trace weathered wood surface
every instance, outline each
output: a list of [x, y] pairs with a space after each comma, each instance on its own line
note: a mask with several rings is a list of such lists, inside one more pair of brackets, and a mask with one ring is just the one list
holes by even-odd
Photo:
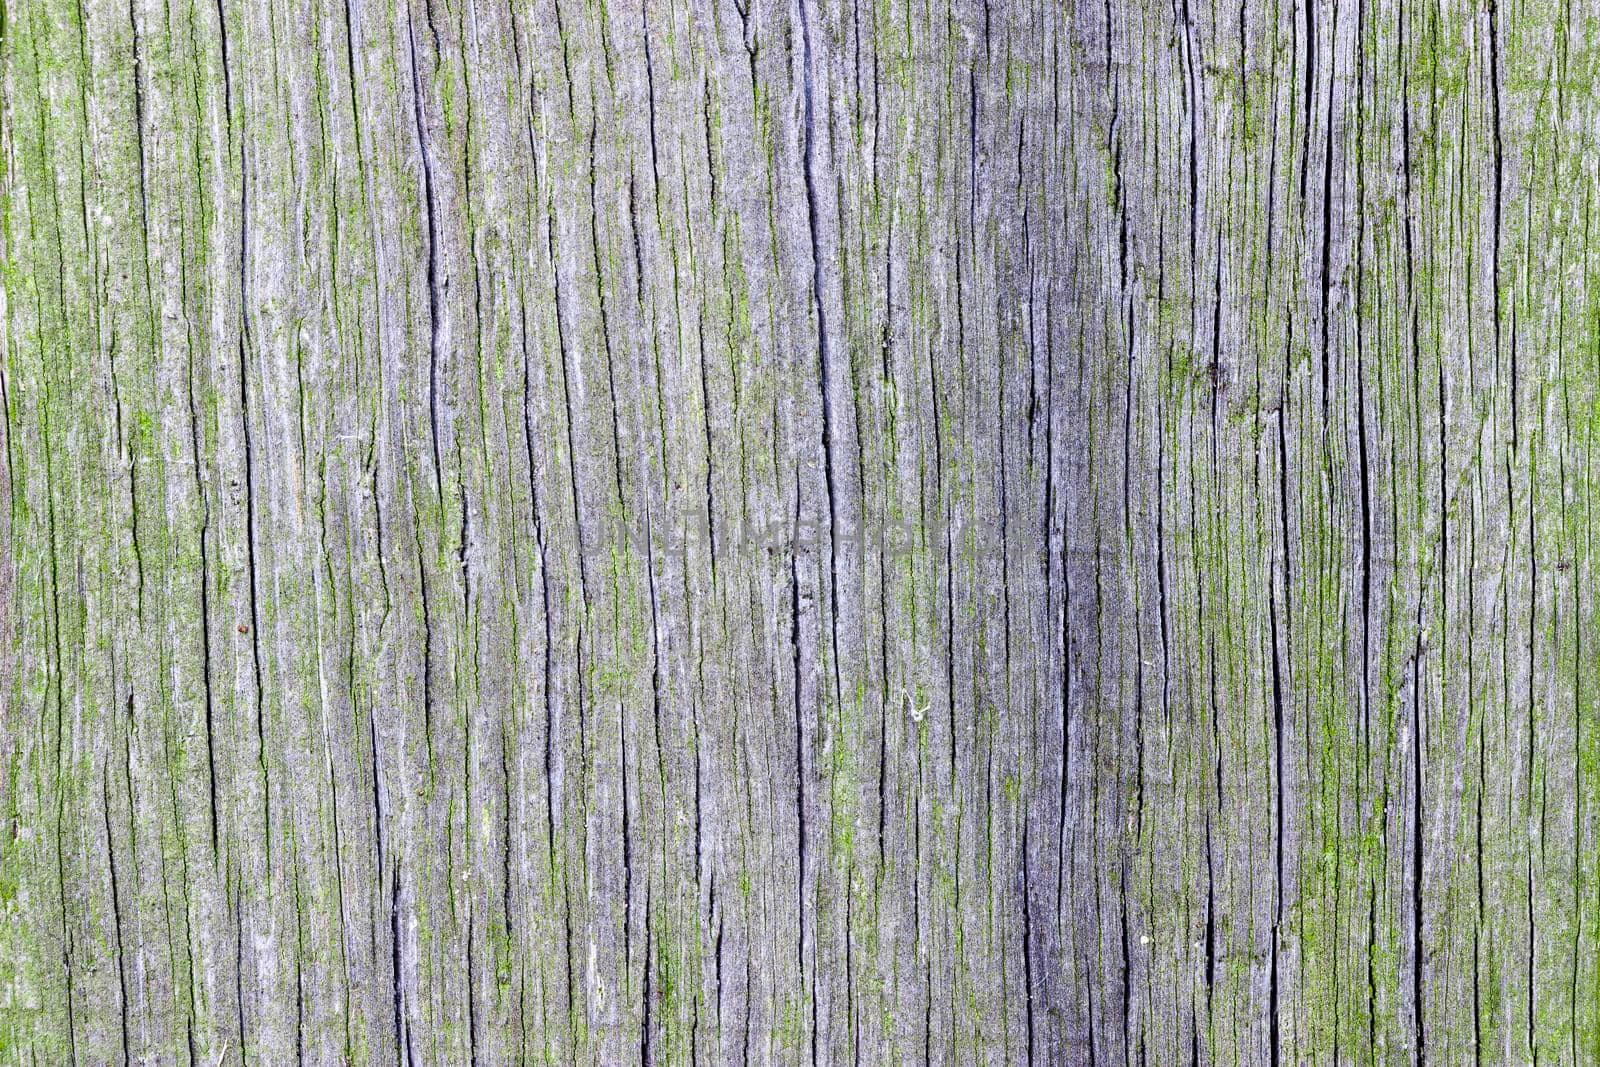
[[742, 0], [4, 0], [0, 29], [5, 450], [0, 505], [0, 1060], [6, 1062], [1596, 1063], [1600, 1056], [1595, 438], [1600, 422], [1600, 283], [1595, 234], [1600, 13], [1586, 3], [920, 3]]

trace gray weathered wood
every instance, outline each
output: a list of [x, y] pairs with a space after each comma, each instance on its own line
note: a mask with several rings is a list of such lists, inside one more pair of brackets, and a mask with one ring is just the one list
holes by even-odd
[[1590, 547], [1600, 350], [1595, 222], [1600, 14], [1592, 5], [1351, 0], [901, 4], [813, 0], [0, 0], [0, 405], [0, 1063], [1592, 1063], [1600, 1061], [1596, 558]]

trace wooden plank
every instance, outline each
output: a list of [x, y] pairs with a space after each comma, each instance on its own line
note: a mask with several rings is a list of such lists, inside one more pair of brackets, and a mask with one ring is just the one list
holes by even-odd
[[953, 4], [780, 2], [3, 0], [0, 10], [0, 406], [0, 1062], [1590, 1063], [1600, 1057], [1600, 884], [1591, 485], [1597, 410], [1594, 11], [1533, 3]]

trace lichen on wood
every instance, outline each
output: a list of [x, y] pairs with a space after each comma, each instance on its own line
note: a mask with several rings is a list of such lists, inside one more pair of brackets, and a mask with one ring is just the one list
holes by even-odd
[[0, 1063], [1591, 1063], [1600, 1061], [1600, 734], [1590, 498], [1600, 408], [1594, 215], [1599, 24], [1584, 5], [1312, 0], [941, 4], [821, 0], [0, 0]]

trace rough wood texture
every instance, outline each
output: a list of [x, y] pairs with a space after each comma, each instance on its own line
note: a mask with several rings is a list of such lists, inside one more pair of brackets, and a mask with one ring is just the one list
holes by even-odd
[[774, 0], [2, 0], [0, 30], [5, 451], [0, 516], [0, 1062], [109, 1063], [1594, 1063], [1600, 1060], [1600, 681], [1591, 519], [1600, 406], [1600, 260], [1595, 232], [1600, 11], [1575, 4], [1096, 0], [1019, 4]]

